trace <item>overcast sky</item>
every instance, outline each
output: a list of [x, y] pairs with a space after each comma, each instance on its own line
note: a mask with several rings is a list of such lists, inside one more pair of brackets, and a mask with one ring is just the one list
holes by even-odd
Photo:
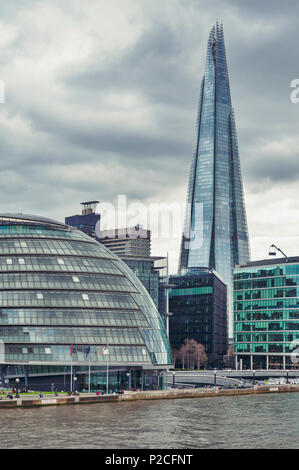
[[[193, 144], [197, 106], [209, 31], [217, 19], [223, 22], [232, 96], [236, 119], [252, 255], [253, 260], [267, 257], [269, 245], [275, 243], [290, 255], [298, 255], [299, 210], [298, 191], [299, 169], [299, 104], [293, 104], [290, 99], [292, 80], [298, 78], [299, 1], [281, 0], [108, 0], [10, 0], [0, 7], [0, 77], [6, 84], [6, 100], [0, 107], [0, 179], [2, 212], [20, 212], [43, 215], [64, 221], [64, 217], [80, 212], [80, 202], [88, 199], [114, 203], [118, 194], [126, 194], [129, 202], [156, 203], [185, 202]], [[170, 240], [153, 240], [153, 254], [163, 254], [170, 250], [172, 272], [176, 269], [180, 240], [178, 235]]]

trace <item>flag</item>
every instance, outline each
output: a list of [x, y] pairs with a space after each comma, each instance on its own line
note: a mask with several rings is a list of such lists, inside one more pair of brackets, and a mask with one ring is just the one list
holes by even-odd
[[91, 349], [90, 345], [89, 345], [86, 352], [86, 356], [87, 358], [90, 352], [90, 348]]
[[104, 355], [109, 353], [108, 348], [108, 343], [103, 349], [101, 354]]
[[73, 346], [73, 344], [71, 344], [70, 347], [70, 356], [72, 356]]

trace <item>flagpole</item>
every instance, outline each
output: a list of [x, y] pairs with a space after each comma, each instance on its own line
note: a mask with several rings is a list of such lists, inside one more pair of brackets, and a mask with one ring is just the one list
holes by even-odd
[[90, 392], [90, 353], [89, 355], [89, 394]]
[[72, 354], [71, 356], [71, 385], [70, 383], [71, 387], [71, 394], [73, 390], [73, 381], [72, 377], [73, 373], [72, 366]]
[[106, 385], [106, 394], [108, 394], [108, 356], [107, 358], [107, 370]]

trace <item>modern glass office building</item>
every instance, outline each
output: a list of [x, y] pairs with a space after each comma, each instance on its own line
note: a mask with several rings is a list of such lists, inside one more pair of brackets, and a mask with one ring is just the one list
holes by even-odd
[[193, 159], [190, 172], [184, 232], [182, 239], [179, 266], [179, 274], [189, 268], [207, 267], [215, 269], [221, 276], [228, 286], [229, 296], [229, 331], [232, 335], [233, 269], [235, 265], [248, 263], [250, 256], [248, 234], [237, 137], [234, 114], [232, 104], [222, 25], [216, 24], [211, 31], [208, 42], [205, 71], [201, 86]]
[[165, 275], [163, 276], [164, 271], [167, 269], [167, 257], [141, 256], [120, 256], [121, 260], [128, 265], [142, 283], [149, 293], [157, 308], [160, 314], [163, 315], [166, 310], [166, 300], [165, 289], [163, 289], [163, 283], [165, 283]]
[[144, 229], [140, 224], [133, 227], [126, 227], [121, 229], [103, 230], [98, 232], [98, 241], [122, 258], [127, 256], [146, 257], [150, 257], [151, 253], [151, 231]]
[[227, 287], [220, 277], [216, 272], [207, 269], [201, 270], [192, 269], [183, 276], [170, 276], [170, 283], [177, 286], [170, 290], [169, 299], [169, 309], [172, 314], [169, 325], [171, 347], [176, 350], [180, 349], [186, 339], [193, 339], [204, 346], [210, 365], [220, 364], [227, 351]]
[[[47, 389], [53, 382], [61, 388], [70, 388], [70, 370], [71, 366], [81, 388], [87, 385], [87, 371], [90, 364], [92, 387], [105, 389], [107, 363], [110, 371], [110, 389], [115, 390], [126, 387], [129, 383], [139, 387], [151, 386], [159, 373], [171, 365], [171, 354], [166, 332], [157, 309], [145, 288], [127, 265], [105, 247], [79, 230], [49, 219], [21, 214], [1, 214], [0, 219], [0, 365], [2, 386], [8, 380], [12, 381], [17, 377], [30, 386]], [[101, 353], [108, 344], [108, 354]]]
[[273, 259], [251, 262], [244, 266], [237, 266], [234, 272], [234, 353], [241, 368], [286, 368], [290, 369], [297, 368], [299, 355], [294, 351], [299, 347], [299, 256], [273, 260]]

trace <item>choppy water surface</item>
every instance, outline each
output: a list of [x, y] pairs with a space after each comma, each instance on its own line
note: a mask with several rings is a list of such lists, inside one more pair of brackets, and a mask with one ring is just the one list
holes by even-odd
[[69, 406], [63, 406], [33, 409], [0, 409], [0, 448], [96, 448], [100, 449], [161, 448], [175, 449], [190, 448], [297, 448], [299, 440], [299, 393], [294, 393], [268, 395], [166, 400]]

